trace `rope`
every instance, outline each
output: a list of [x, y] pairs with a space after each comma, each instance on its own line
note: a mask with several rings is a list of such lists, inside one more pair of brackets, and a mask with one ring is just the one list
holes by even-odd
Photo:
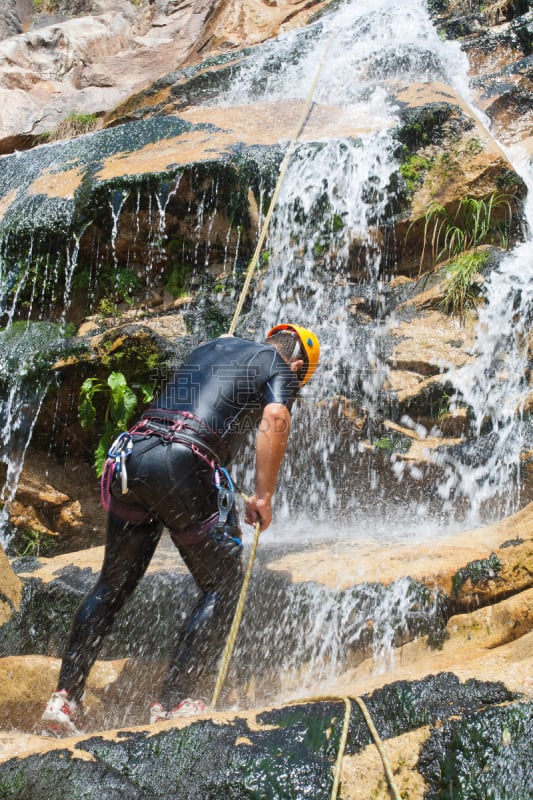
[[[233, 335], [246, 298], [255, 268], [263, 245], [265, 240], [268, 228], [295, 145], [307, 118], [313, 100], [313, 96], [330, 47], [334, 37], [332, 32], [328, 41], [307, 96], [301, 113], [292, 135], [282, 163], [276, 185], [260, 234], [254, 253], [248, 267], [241, 293], [227, 335]], [[260, 521], [255, 526], [254, 539], [243, 583], [225, 648], [218, 676], [210, 706], [211, 710], [215, 709], [229, 666], [242, 616], [247, 589], [251, 574], [259, 539], [260, 527]], [[245, 503], [248, 498], [241, 493]]]
[[[326, 695], [305, 698], [297, 701], [297, 703], [304, 704], [316, 702], [338, 702], [343, 701], [345, 705], [345, 711], [342, 731], [334, 771], [334, 777], [330, 800], [337, 800], [339, 789], [342, 766], [347, 741], [351, 711], [351, 699], [345, 696]], [[352, 698], [358, 705], [380, 755], [391, 794], [392, 800], [402, 800], [394, 779], [390, 763], [384, 750], [382, 742], [365, 703], [362, 698], [357, 696]]]
[[246, 595], [251, 575], [253, 565], [259, 541], [260, 527], [260, 520], [255, 525], [254, 537], [248, 563], [232, 623], [222, 658], [221, 664], [210, 706], [210, 710], [214, 711], [223, 685], [228, 671], [242, 617]]
[[331, 794], [331, 800], [337, 800], [339, 790], [344, 754], [347, 742], [349, 729], [349, 724], [351, 712], [351, 703], [348, 697], [343, 697], [342, 699], [345, 704], [345, 711], [342, 731], [333, 776], [333, 782]]
[[268, 229], [288, 167], [290, 159], [294, 151], [296, 143], [305, 124], [313, 100], [313, 96], [331, 44], [334, 38], [333, 33], [329, 39], [316, 72], [301, 113], [293, 132], [288, 147], [281, 165], [278, 178], [260, 234], [254, 253], [249, 263], [240, 296], [228, 331], [228, 335], [233, 335], [249, 289], [253, 273], [257, 265], [258, 259], [266, 237]]
[[393, 800], [401, 800], [400, 793], [395, 783], [390, 764], [384, 751], [382, 742], [376, 729], [367, 707], [362, 698], [356, 696], [354, 699], [358, 705], [369, 729], [377, 749], [381, 757], [385, 773]]
[[[333, 38], [333, 33], [329, 39], [316, 72], [301, 113], [296, 126], [292, 134], [288, 147], [281, 165], [279, 175], [254, 253], [248, 266], [244, 282], [236, 308], [227, 335], [233, 335], [246, 298], [257, 262], [266, 237], [269, 225], [296, 142], [302, 130], [308, 115], [313, 100], [313, 96]], [[225, 648], [210, 707], [214, 711], [227, 674], [242, 616], [245, 600], [259, 539], [260, 527], [260, 522], [256, 522], [254, 538], [243, 583]], [[243, 494], [243, 499], [247, 499]]]

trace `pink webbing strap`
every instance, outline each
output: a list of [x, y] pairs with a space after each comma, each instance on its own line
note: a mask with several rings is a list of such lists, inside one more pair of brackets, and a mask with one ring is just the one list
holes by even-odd
[[100, 480], [100, 497], [103, 508], [107, 513], [109, 510], [110, 488], [115, 468], [115, 460], [107, 457]]

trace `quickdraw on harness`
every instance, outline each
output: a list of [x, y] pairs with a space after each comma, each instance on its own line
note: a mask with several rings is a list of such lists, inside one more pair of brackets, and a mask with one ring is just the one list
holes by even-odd
[[229, 536], [238, 546], [242, 547], [242, 542], [239, 536], [233, 535], [239, 530], [235, 509], [235, 496], [236, 488], [227, 470], [223, 467], [216, 465], [214, 472], [213, 480], [218, 492], [218, 519], [216, 530], [221, 534]]
[[131, 455], [133, 448], [133, 441], [130, 433], [126, 432], [119, 435], [112, 445], [108, 452], [108, 457], [114, 464], [114, 475], [121, 480], [121, 488], [122, 494], [126, 494], [128, 490], [127, 483], [127, 477], [126, 460]]
[[133, 440], [130, 432], [124, 432], [119, 435], [112, 444], [108, 452], [108, 456], [104, 465], [100, 483], [101, 495], [101, 502], [105, 510], [109, 511], [109, 502], [111, 482], [115, 476], [121, 478], [121, 490], [122, 494], [126, 494], [128, 490], [126, 460], [131, 455], [133, 448]]

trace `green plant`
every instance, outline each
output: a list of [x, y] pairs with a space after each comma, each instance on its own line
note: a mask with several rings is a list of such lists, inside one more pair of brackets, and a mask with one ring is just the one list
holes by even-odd
[[11, 548], [17, 557], [36, 556], [45, 555], [49, 551], [52, 544], [51, 540], [56, 534], [31, 528], [24, 528], [16, 532], [14, 540], [11, 544]]
[[437, 412], [437, 419], [440, 424], [447, 416], [450, 412], [450, 401], [451, 399], [449, 395], [443, 392]]
[[472, 138], [466, 143], [465, 151], [468, 155], [473, 156], [480, 154], [484, 150], [484, 146], [480, 139], [476, 138]]
[[[43, 142], [48, 142], [73, 137], [87, 133], [95, 129], [98, 123], [98, 114], [90, 113], [71, 111], [69, 115], [59, 123], [55, 129], [39, 135], [39, 140]], [[46, 5], [44, 1], [40, 10], [47, 13], [56, 13], [50, 2]]]
[[[94, 377], [86, 379], [81, 387], [78, 411], [82, 428], [86, 430], [97, 427], [98, 411], [96, 406], [103, 407], [102, 431], [95, 452], [95, 466], [98, 477], [102, 474], [108, 451], [111, 444], [118, 434], [126, 430], [137, 406], [138, 398], [136, 394], [128, 384], [124, 374], [120, 372], [112, 372], [105, 383]], [[142, 399], [146, 404], [152, 399], [153, 393], [151, 388], [146, 386], [140, 386]]]
[[[478, 199], [470, 197], [462, 198], [455, 213], [450, 215], [446, 208], [435, 201], [431, 202], [425, 215], [424, 236], [420, 266], [422, 267], [428, 236], [434, 262], [438, 262], [445, 257], [454, 258], [472, 249], [476, 251], [480, 245], [488, 243], [498, 244], [503, 247], [508, 247], [509, 231], [512, 220], [512, 209], [508, 195], [500, 195], [494, 192], [486, 199]], [[503, 223], [496, 220], [496, 211], [503, 212]]]
[[139, 290], [141, 285], [141, 280], [132, 270], [125, 268], [118, 268], [115, 272], [113, 283], [113, 296], [116, 302], [125, 302], [129, 305], [133, 305], [135, 301], [135, 297]]
[[33, 0], [33, 7], [36, 13], [57, 13], [58, 9], [58, 4], [57, 0]]
[[417, 185], [422, 182], [424, 173], [428, 171], [432, 165], [432, 159], [415, 154], [409, 157], [400, 167], [400, 173], [404, 179], [409, 192], [414, 192]]
[[98, 311], [99, 315], [103, 317], [107, 317], [114, 316], [116, 309], [116, 305], [111, 299], [107, 298], [102, 298], [98, 305]]
[[488, 253], [469, 253], [461, 256], [452, 262], [446, 269], [445, 288], [445, 294], [441, 304], [442, 309], [446, 312], [458, 316], [462, 321], [467, 312], [475, 307], [480, 302], [480, 289], [475, 277], [488, 257]]
[[324, 253], [325, 249], [325, 245], [324, 240], [320, 239], [314, 244], [313, 249], [313, 255], [317, 258], [321, 257]]
[[345, 223], [341, 215], [334, 213], [332, 219], [332, 224], [331, 226], [333, 233], [337, 234], [344, 230], [345, 226]]
[[190, 266], [183, 264], [176, 264], [172, 270], [165, 285], [165, 288], [168, 293], [177, 298], [185, 296], [190, 293], [189, 284], [189, 279], [191, 270]]
[[[83, 112], [71, 111], [58, 127], [57, 132], [63, 127], [66, 129], [67, 135], [75, 135], [82, 134], [94, 129], [97, 123], [98, 118], [96, 114]], [[64, 131], [61, 132], [65, 135]]]
[[388, 451], [392, 453], [406, 453], [410, 449], [411, 443], [409, 438], [398, 432], [394, 431], [389, 431], [382, 437], [374, 441], [374, 446], [379, 450]]

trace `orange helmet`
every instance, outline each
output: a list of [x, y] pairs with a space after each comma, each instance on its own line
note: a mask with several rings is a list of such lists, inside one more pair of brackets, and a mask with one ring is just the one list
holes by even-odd
[[319, 362], [320, 350], [320, 344], [315, 334], [310, 330], [298, 325], [285, 323], [277, 325], [270, 330], [267, 334], [267, 339], [274, 334], [278, 332], [292, 332], [298, 339], [301, 345], [304, 355], [304, 375], [300, 382], [301, 386], [305, 385], [309, 380], [313, 374]]

